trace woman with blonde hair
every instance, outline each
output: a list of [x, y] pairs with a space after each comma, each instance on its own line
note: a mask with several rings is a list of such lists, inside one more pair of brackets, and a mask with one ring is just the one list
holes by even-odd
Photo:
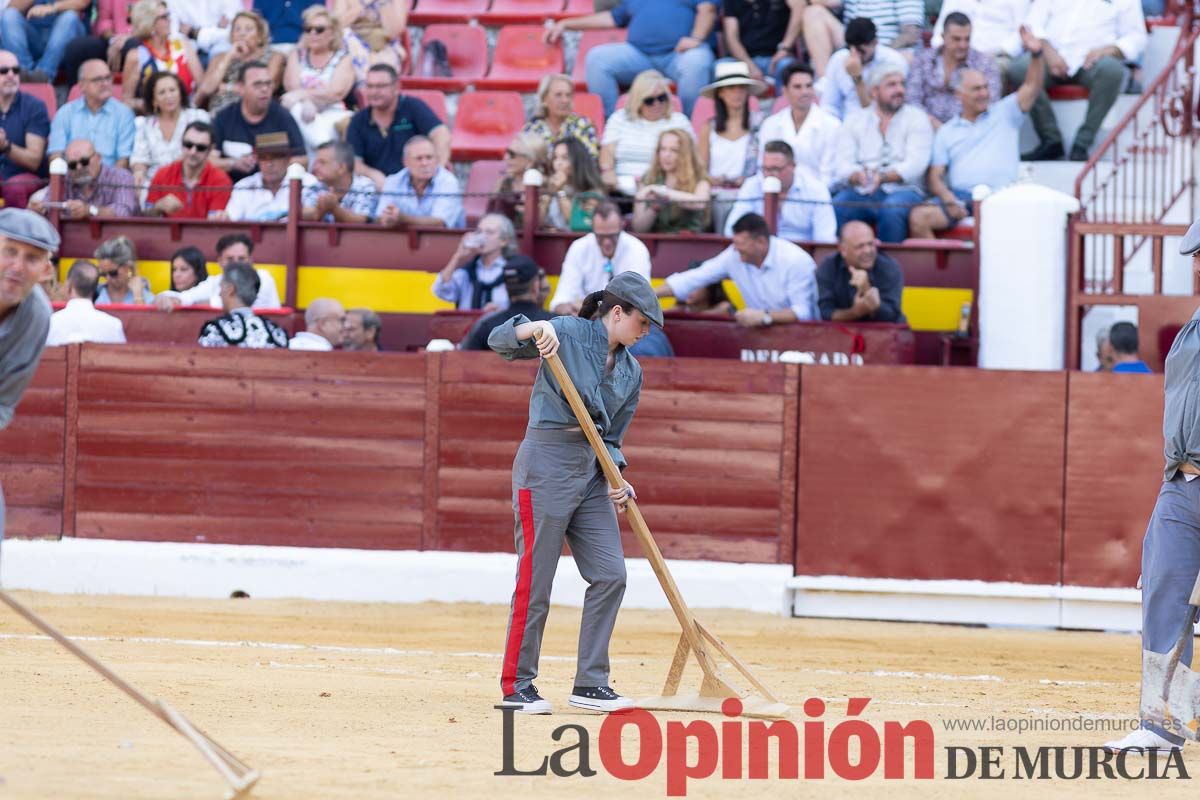
[[240, 101], [240, 96], [236, 89], [236, 79], [243, 64], [258, 61], [267, 63], [275, 89], [281, 87], [287, 58], [281, 53], [270, 49], [271, 39], [269, 25], [257, 11], [247, 10], [234, 15], [230, 28], [230, 48], [211, 59], [204, 78], [195, 93], [195, 105], [207, 108], [213, 115], [226, 106]]
[[635, 198], [632, 226], [635, 232], [650, 232], [669, 233], [683, 231], [701, 232], [708, 228], [711, 187], [706, 171], [700, 162], [688, 130], [672, 129], [660, 133], [654, 160], [644, 176]]
[[597, 157], [599, 150], [598, 138], [593, 122], [573, 111], [574, 84], [570, 76], [559, 73], [546, 75], [540, 82], [537, 92], [538, 105], [534, 115], [522, 128], [522, 133], [534, 133], [542, 137], [547, 146], [566, 138], [577, 138], [587, 149], [593, 158]]
[[343, 100], [354, 89], [355, 75], [349, 54], [343, 45], [342, 28], [338, 18], [322, 5], [308, 7], [302, 15], [303, 33], [298, 45], [288, 54], [284, 78], [285, 93], [279, 102], [291, 112], [303, 134], [310, 152], [323, 143], [338, 138], [336, 124], [352, 115]]
[[627, 195], [634, 195], [637, 190], [637, 182], [649, 167], [655, 154], [659, 136], [664, 130], [675, 129], [690, 131], [690, 122], [685, 115], [672, 109], [670, 86], [666, 78], [657, 70], [647, 70], [637, 75], [630, 89], [625, 107], [617, 109], [606, 122], [601, 145], [600, 157], [601, 173], [606, 187], [618, 190]]
[[369, 68], [376, 64], [389, 64], [400, 74], [408, 55], [401, 41], [407, 25], [408, 10], [412, 0], [333, 0], [332, 7], [333, 14], [342, 22], [345, 29], [343, 35], [344, 45], [350, 54], [357, 85], [365, 84]]
[[518, 227], [522, 227], [525, 210], [524, 203], [524, 174], [529, 168], [545, 171], [546, 153], [545, 142], [538, 135], [530, 133], [518, 133], [510, 143], [505, 152], [505, 170], [497, 182], [487, 208], [488, 213], [502, 214], [507, 217]]
[[204, 77], [204, 69], [192, 40], [171, 31], [171, 20], [167, 5], [161, 0], [139, 0], [130, 12], [132, 38], [141, 42], [138, 47], [130, 49], [124, 57], [122, 83], [123, 101], [138, 113], [144, 111], [142, 92], [149, 77], [158, 72], [169, 72], [178, 76], [186, 93], [191, 95]]

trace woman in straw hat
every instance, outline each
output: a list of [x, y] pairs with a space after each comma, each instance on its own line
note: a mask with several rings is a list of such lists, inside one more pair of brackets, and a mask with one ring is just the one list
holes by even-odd
[[719, 62], [716, 66], [716, 80], [702, 89], [701, 94], [714, 100], [715, 116], [703, 124], [700, 131], [699, 158], [710, 177], [715, 197], [713, 205], [714, 230], [723, 231], [726, 218], [745, 178], [754, 175], [758, 168], [758, 130], [765, 116], [764, 112], [750, 109], [750, 97], [761, 95], [767, 87], [763, 82], [751, 77], [745, 62]]

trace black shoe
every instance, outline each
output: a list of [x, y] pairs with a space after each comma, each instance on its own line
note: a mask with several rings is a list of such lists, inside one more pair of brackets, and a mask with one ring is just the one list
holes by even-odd
[[1088, 148], [1077, 144], [1072, 146], [1070, 153], [1069, 160], [1077, 162], [1086, 162], [1089, 158]]
[[1020, 156], [1021, 161], [1045, 161], [1058, 160], [1062, 158], [1064, 154], [1064, 150], [1061, 142], [1041, 143], [1032, 150]]
[[531, 685], [523, 689], [519, 690], [503, 698], [500, 705], [517, 709], [517, 713], [538, 714], [552, 714], [552, 705], [540, 696], [535, 686]]
[[634, 707], [635, 703], [631, 700], [616, 693], [609, 686], [589, 687], [575, 686], [569, 699], [569, 705], [574, 707], [603, 712], [610, 712]]

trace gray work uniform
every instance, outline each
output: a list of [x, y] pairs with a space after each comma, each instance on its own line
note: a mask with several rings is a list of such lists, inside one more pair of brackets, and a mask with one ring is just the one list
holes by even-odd
[[[1142, 585], [1143, 649], [1156, 653], [1167, 653], [1175, 646], [1193, 586], [1200, 571], [1200, 479], [1179, 471], [1180, 464], [1187, 463], [1200, 467], [1200, 313], [1199, 309], [1176, 337], [1165, 363], [1165, 402], [1163, 423], [1165, 467], [1164, 480], [1144, 538], [1142, 558]], [[1183, 738], [1152, 725], [1146, 726], [1170, 740], [1181, 743]], [[1191, 663], [1192, 642], [1189, 636], [1180, 663]]]
[[[530, 398], [528, 429], [514, 461], [512, 486], [518, 566], [507, 634], [501, 682], [505, 697], [529, 686], [535, 679], [553, 579], [565, 538], [587, 585], [582, 613], [575, 684], [584, 688], [609, 685], [608, 645], [626, 585], [626, 572], [616, 512], [608, 496], [608, 485], [595, 455], [581, 430], [574, 414], [545, 363], [538, 372]], [[572, 379], [616, 464], [623, 469], [626, 463], [620, 448], [638, 402], [642, 381], [641, 365], [623, 346], [616, 349], [612, 371], [605, 373], [609, 339], [602, 321], [559, 316], [551, 321], [560, 339], [559, 356]], [[518, 341], [514, 328], [530, 320], [520, 315], [492, 330], [487, 344], [507, 360], [539, 358], [534, 340]]]
[[[0, 321], [0, 431], [7, 427], [23, 394], [33, 377], [46, 343], [52, 311], [51, 305], [40, 287], [35, 287], [29, 296]], [[2, 489], [0, 487], [0, 541], [4, 534], [5, 507]]]

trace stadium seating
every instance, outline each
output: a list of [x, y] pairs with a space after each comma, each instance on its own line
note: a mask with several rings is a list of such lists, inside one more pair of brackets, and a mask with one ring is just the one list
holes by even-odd
[[445, 94], [440, 90], [418, 89], [409, 89], [406, 85], [402, 84], [401, 94], [416, 98], [422, 101], [441, 119], [449, 126], [451, 122], [448, 112]]
[[528, 25], [509, 25], [500, 29], [494, 50], [491, 69], [486, 77], [476, 83], [478, 87], [489, 89], [531, 92], [536, 90], [540, 81], [546, 75], [565, 71], [562, 44], [548, 45], [542, 41], [544, 27]]
[[23, 83], [20, 88], [24, 93], [41, 100], [45, 103], [49, 117], [53, 118], [57, 109], [57, 99], [55, 90], [53, 85], [48, 83]]
[[[481, 23], [487, 25], [536, 24], [540, 25], [544, 20], [561, 16], [564, 9], [564, 0], [493, 0], [490, 10], [478, 18]], [[592, 13], [590, 1], [587, 13]]]
[[[461, 91], [485, 75], [488, 65], [488, 47], [484, 29], [478, 26], [463, 24], [432, 24], [425, 28], [422, 40], [422, 51], [428, 42], [436, 40], [446, 45], [452, 75], [448, 77], [428, 77], [412, 75], [404, 77], [404, 85], [411, 89], [435, 89], [448, 92]], [[420, 62], [420, 53], [413, 60], [414, 64]]]
[[560, 18], [564, 18], [587, 15], [595, 12], [594, 0], [567, 0], [564, 10], [556, 16]]
[[1085, 86], [1070, 84], [1065, 84], [1047, 88], [1047, 95], [1053, 101], [1084, 100], [1088, 100], [1088, 90]]
[[586, 89], [586, 74], [585, 65], [587, 53], [594, 47], [601, 44], [626, 41], [626, 28], [609, 29], [585, 30], [581, 36], [573, 70], [571, 74], [577, 88]]
[[504, 171], [504, 162], [500, 160], [480, 160], [472, 163], [468, 176], [466, 190], [467, 195], [464, 199], [464, 208], [467, 226], [472, 228], [485, 213], [490, 194], [494, 189], [497, 182]]
[[82, 86], [77, 83], [70, 88], [66, 102], [70, 102], [82, 96]]
[[512, 138], [519, 132], [525, 121], [524, 106], [519, 93], [500, 91], [475, 91], [464, 93], [460, 98], [452, 132], [452, 160], [457, 161], [473, 161], [481, 159], [494, 159], [502, 157]]
[[576, 92], [573, 99], [573, 106], [576, 113], [592, 121], [596, 129], [598, 137], [603, 135], [605, 120], [602, 103], [599, 96], [593, 93], [583, 92]]
[[408, 19], [408, 26], [422, 26], [437, 23], [460, 23], [466, 20], [475, 19], [487, 11], [489, 0], [419, 0], [415, 7], [410, 13]]

